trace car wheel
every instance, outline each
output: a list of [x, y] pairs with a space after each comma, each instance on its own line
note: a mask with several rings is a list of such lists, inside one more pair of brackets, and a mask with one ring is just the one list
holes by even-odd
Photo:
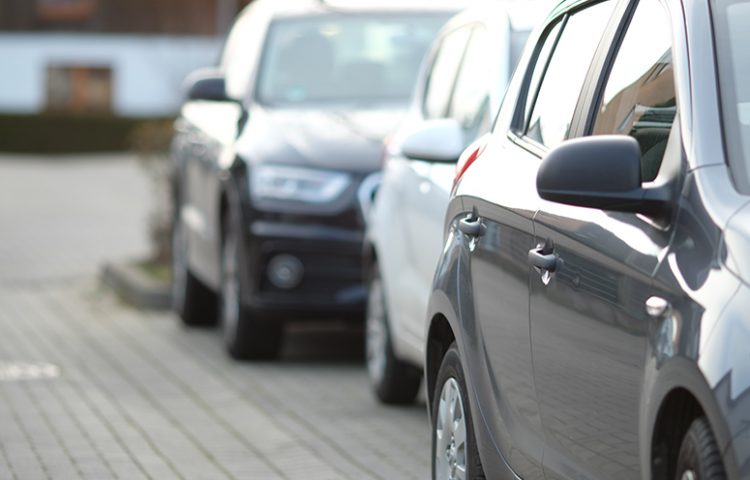
[[705, 417], [700, 417], [693, 421], [684, 437], [678, 456], [675, 480], [722, 480], [727, 479], [721, 455], [715, 438]]
[[240, 241], [237, 228], [228, 220], [225, 224], [221, 261], [221, 320], [224, 343], [228, 354], [235, 359], [270, 359], [278, 356], [282, 342], [283, 332], [283, 325], [281, 321], [260, 316], [243, 307], [241, 299], [242, 285], [238, 260], [239, 256]]
[[370, 380], [378, 399], [382, 402], [388, 404], [405, 404], [413, 402], [419, 390], [422, 374], [421, 370], [397, 358], [393, 350], [387, 313], [386, 302], [382, 280], [376, 263], [372, 269], [369, 282], [367, 307], [366, 312], [366, 347], [367, 369]]
[[445, 354], [438, 373], [432, 405], [432, 475], [434, 480], [476, 480], [485, 479], [474, 434], [464, 374], [458, 350], [454, 342]]
[[176, 218], [173, 223], [172, 234], [172, 302], [173, 308], [186, 326], [202, 326], [215, 324], [217, 319], [216, 312], [216, 297], [214, 293], [194, 276], [188, 267], [188, 239], [185, 227], [180, 219]]

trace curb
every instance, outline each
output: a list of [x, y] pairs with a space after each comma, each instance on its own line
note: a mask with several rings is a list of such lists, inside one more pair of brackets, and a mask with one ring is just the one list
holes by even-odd
[[141, 309], [166, 310], [171, 308], [171, 286], [156, 281], [131, 264], [123, 263], [116, 264], [112, 263], [105, 263], [101, 269], [100, 276], [102, 283], [108, 286], [125, 301], [132, 306]]

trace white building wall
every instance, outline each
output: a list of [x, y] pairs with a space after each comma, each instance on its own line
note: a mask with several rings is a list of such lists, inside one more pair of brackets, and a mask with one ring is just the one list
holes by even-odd
[[124, 116], [163, 116], [176, 114], [183, 98], [182, 84], [186, 75], [194, 69], [218, 64], [221, 40], [216, 38], [197, 37], [107, 35], [56, 33], [31, 33], [7, 34], [0, 34], [0, 112], [9, 113], [36, 113], [45, 109], [47, 90], [47, 66], [54, 65], [109, 67], [112, 71], [112, 102], [114, 114]]

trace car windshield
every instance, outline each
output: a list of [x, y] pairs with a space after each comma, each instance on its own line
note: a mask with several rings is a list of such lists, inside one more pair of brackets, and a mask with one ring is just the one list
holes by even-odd
[[330, 102], [363, 101], [370, 102], [407, 101], [411, 95], [422, 58], [440, 28], [448, 18], [447, 14], [423, 14], [399, 15], [393, 14], [380, 16], [330, 15], [279, 20], [272, 25], [267, 38], [256, 91], [256, 101], [267, 104], [300, 104], [310, 102]]
[[750, 57], [745, 50], [750, 43], [750, 0], [714, 0], [714, 7], [716, 50], [718, 60], [721, 95], [723, 107], [725, 137], [730, 164], [738, 187], [746, 194], [750, 194]]

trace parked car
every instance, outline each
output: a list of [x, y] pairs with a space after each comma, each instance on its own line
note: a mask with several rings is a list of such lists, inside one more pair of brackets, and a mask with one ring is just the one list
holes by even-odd
[[366, 326], [367, 363], [370, 380], [377, 397], [385, 403], [407, 403], [413, 401], [421, 385], [424, 353], [425, 317], [436, 264], [442, 247], [443, 223], [457, 160], [462, 151], [480, 135], [488, 131], [529, 33], [536, 23], [535, 12], [528, 3], [488, 2], [460, 13], [446, 25], [437, 39], [418, 80], [411, 108], [404, 123], [387, 142], [383, 174], [372, 207], [365, 205], [367, 220], [365, 240], [365, 275], [368, 282], [368, 304]]
[[490, 137], [462, 156], [447, 214], [445, 242], [429, 303], [426, 374], [433, 430], [433, 478], [660, 479], [750, 479], [750, 259], [750, 116], [750, 60], [744, 50], [750, 42], [750, 2], [691, 0], [565, 1], [559, 4], [530, 39]]
[[392, 6], [346, 2], [256, 0], [240, 15], [228, 38], [220, 70], [197, 72], [188, 82], [188, 99], [182, 110], [173, 144], [176, 213], [173, 233], [174, 304], [185, 325], [211, 323], [220, 317], [228, 353], [237, 358], [267, 358], [278, 354], [285, 319], [290, 317], [363, 318], [365, 295], [361, 274], [363, 228], [355, 196], [361, 179], [380, 168], [382, 138], [393, 130], [405, 113], [422, 58], [436, 34], [458, 7], [402, 3]]

